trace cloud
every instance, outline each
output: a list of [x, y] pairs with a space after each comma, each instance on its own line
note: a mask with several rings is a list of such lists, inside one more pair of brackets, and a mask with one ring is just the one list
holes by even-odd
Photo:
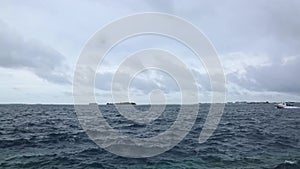
[[[157, 70], [153, 69], [150, 69], [143, 71], [136, 75], [132, 80], [130, 85], [129, 90], [137, 92], [140, 94], [148, 95], [152, 91], [156, 89], [162, 90], [164, 93], [169, 94], [173, 92], [180, 92], [180, 89], [176, 81], [182, 81], [187, 83], [191, 83], [186, 80], [184, 76], [180, 76], [179, 75], [180, 79], [174, 79], [168, 74], [162, 71]], [[95, 87], [100, 90], [105, 91], [110, 91], [113, 81], [114, 73], [116, 72], [110, 71], [105, 72], [101, 71], [96, 74], [95, 83]], [[207, 73], [203, 73], [197, 69], [191, 68], [190, 70], [194, 78], [196, 84], [201, 92], [206, 91], [211, 91], [211, 86], [209, 77]], [[125, 79], [130, 78], [129, 74], [122, 72], [121, 77]], [[118, 84], [124, 89], [128, 87], [123, 85], [126, 84]], [[122, 81], [124, 80], [119, 80]]]
[[[245, 1], [228, 0], [223, 2], [202, 0], [196, 1], [150, 1], [146, 0], [136, 1], [129, 0], [119, 3], [108, 1], [74, 1], [71, 8], [69, 2], [64, 2], [57, 6], [57, 1], [46, 2], [41, 4], [32, 2], [22, 3], [15, 1], [2, 2], [0, 18], [18, 31], [11, 29], [4, 23], [0, 22], [0, 67], [22, 70], [29, 70], [39, 77], [48, 81], [63, 84], [70, 82], [68, 74], [73, 73], [66, 66], [64, 62], [64, 56], [67, 56], [68, 64], [74, 64], [85, 41], [96, 31], [104, 25], [115, 19], [138, 12], [164, 12], [173, 14], [188, 20], [206, 34], [216, 48], [220, 56], [227, 78], [229, 91], [227, 95], [234, 95], [237, 100], [241, 97], [247, 101], [246, 95], [253, 95], [253, 100], [268, 97], [269, 93], [279, 93], [278, 97], [285, 95], [290, 98], [299, 93], [299, 81], [295, 77], [299, 71], [300, 37], [300, 0], [286, 0], [263, 1], [259, 0]], [[162, 38], [156, 39], [135, 37], [135, 43], [130, 43], [130, 39], [123, 45], [118, 46], [109, 53], [109, 61], [117, 66], [122, 56], [126, 56], [135, 51], [149, 47], [168, 49], [176, 54], [183, 60], [188, 60], [191, 54], [182, 47]], [[156, 73], [154, 78], [148, 78], [149, 72], [136, 77], [131, 87], [143, 94], [147, 93], [154, 88], [159, 88], [170, 93], [178, 91], [174, 82]], [[202, 65], [191, 59], [188, 65], [197, 81], [197, 86], [203, 91], [211, 91], [208, 75], [197, 69]], [[97, 73], [96, 87], [104, 93], [110, 91], [113, 72]], [[1, 81], [7, 81], [10, 77], [1, 77]], [[29, 37], [40, 41], [34, 41], [23, 38]], [[21, 82], [28, 79], [15, 79]], [[79, 11], [76, 15], [71, 11]], [[56, 50], [63, 51], [63, 55]], [[179, 77], [185, 82], [184, 77]], [[258, 94], [263, 92], [263, 97]]]
[[194, 24], [206, 34], [216, 47], [219, 52], [223, 54], [228, 52], [241, 51], [251, 54], [260, 53], [265, 53], [274, 57], [281, 57], [298, 54], [300, 47], [300, 20], [298, 19], [300, 16], [300, 1], [296, 0], [284, 1], [286, 0], [275, 0], [271, 2], [258, 0], [244, 1], [229, 0], [227, 1], [212, 1], [200, 0], [198, 1], [166, 1], [169, 3], [159, 3], [147, 1], [151, 6], [157, 10], [177, 15], [183, 17]]
[[[156, 89], [159, 89], [167, 93], [179, 91], [179, 89], [177, 86], [176, 81], [170, 77], [170, 76], [165, 73], [155, 70], [148, 70], [140, 73], [132, 79], [131, 83], [129, 87], [129, 90], [133, 90], [145, 95]], [[105, 91], [111, 91], [112, 81], [114, 74], [113, 72], [100, 72], [102, 73], [97, 73], [95, 80], [95, 87], [98, 89]], [[126, 79], [131, 77], [126, 73], [121, 73], [122, 78]], [[128, 87], [123, 85], [126, 85], [121, 83], [116, 85], [122, 86], [122, 89]]]
[[249, 66], [245, 68], [245, 73], [238, 77], [236, 73], [230, 73], [227, 78], [232, 82], [237, 84], [249, 90], [256, 91], [284, 92], [292, 94], [300, 95], [300, 80], [297, 75], [298, 72], [300, 72], [300, 56], [294, 56], [292, 57], [286, 57], [281, 60], [272, 62], [272, 63], [267, 65], [253, 66]]
[[22, 69], [26, 69], [32, 71], [36, 75], [41, 78], [51, 82], [60, 83], [70, 83], [68, 75], [63, 71], [67, 71], [67, 66], [63, 63], [64, 59], [64, 56], [54, 49], [39, 42], [29, 39], [25, 39], [14, 30], [0, 20], [0, 66], [5, 68]]

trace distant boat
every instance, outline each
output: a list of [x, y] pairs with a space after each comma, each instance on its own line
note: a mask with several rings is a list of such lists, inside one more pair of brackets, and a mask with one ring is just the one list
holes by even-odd
[[132, 102], [122, 102], [118, 103], [108, 103], [105, 105], [136, 105], [136, 103]]
[[283, 109], [296, 108], [300, 108], [300, 107], [297, 107], [291, 104], [286, 102], [283, 102], [278, 104], [275, 106], [279, 109]]

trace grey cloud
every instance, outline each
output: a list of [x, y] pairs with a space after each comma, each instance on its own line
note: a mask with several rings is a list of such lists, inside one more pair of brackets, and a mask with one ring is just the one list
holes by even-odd
[[168, 1], [168, 3], [158, 3], [160, 7], [157, 7], [156, 2], [146, 1], [154, 8], [160, 11], [166, 12], [181, 16], [190, 21], [202, 30], [214, 44], [218, 50], [222, 53], [237, 51], [256, 53], [266, 53], [275, 57], [283, 57], [287, 55], [294, 55], [299, 53], [300, 45], [300, 1], [296, 0], [284, 1], [286, 0], [275, 0], [271, 1], [261, 0], [238, 1], [234, 0], [222, 1], [212, 1], [200, 0], [198, 1]]
[[[154, 11], [168, 12], [185, 18], [198, 27], [204, 32], [216, 47], [219, 53], [224, 54], [232, 52], [242, 52], [247, 55], [245, 60], [249, 62], [252, 56], [263, 56], [269, 57], [270, 65], [258, 65], [252, 66], [247, 64], [240, 66], [245, 68], [245, 73], [242, 77], [237, 72], [229, 73], [226, 79], [231, 83], [236, 84], [251, 91], [263, 91], [295, 93], [299, 93], [299, 80], [295, 77], [299, 71], [297, 64], [299, 65], [299, 58], [284, 65], [280, 61], [286, 57], [300, 54], [300, 1], [296, 0], [287, 1], [281, 0], [265, 1], [267, 0], [239, 1], [232, 0], [226, 1], [209, 1], [202, 0], [198, 1], [170, 1], [158, 2], [144, 1], [152, 7]], [[202, 74], [194, 70], [194, 74], [201, 89], [207, 91], [211, 90], [208, 76]], [[156, 85], [153, 86], [148, 82], [142, 79], [136, 81], [138, 88], [146, 90], [146, 86], [157, 87]], [[243, 95], [243, 93], [238, 94]]]
[[[179, 87], [177, 85], [176, 81], [171, 77], [167, 74], [163, 72], [151, 71], [151, 70], [144, 73], [144, 77], [142, 78], [137, 78], [132, 81], [132, 85], [136, 88], [142, 91], [145, 90], [145, 93], [148, 93], [155, 89], [159, 89], [165, 92], [166, 93], [176, 92], [179, 91]], [[152, 78], [148, 78], [146, 77], [151, 77], [151, 73], [152, 74]], [[146, 86], [146, 91], [145, 89]]]
[[300, 58], [299, 56], [285, 63], [281, 62], [275, 62], [269, 65], [261, 66], [250, 66], [246, 69], [246, 73], [242, 76], [237, 76], [237, 74], [232, 73], [228, 75], [228, 80], [239, 85], [240, 86], [253, 91], [266, 91], [279, 92], [283, 92], [300, 95], [300, 80], [297, 75], [300, 71]]
[[254, 10], [257, 13], [248, 14], [249, 21], [247, 24], [247, 17], [243, 23], [249, 28], [245, 28], [245, 31], [241, 31], [241, 37], [247, 37], [243, 40], [245, 41], [249, 40], [250, 49], [253, 52], [265, 52], [273, 58], [279, 58], [291, 55], [295, 55], [299, 54], [300, 50], [300, 20], [298, 19], [300, 16], [300, 2], [292, 0], [287, 3], [287, 1], [277, 0], [271, 3], [268, 1], [262, 1], [258, 2], [259, 6], [253, 5], [250, 6], [254, 9], [257, 7], [257, 10]]
[[66, 71], [67, 67], [63, 62], [64, 60], [64, 56], [54, 49], [45, 45], [41, 44], [40, 42], [24, 38], [15, 31], [8, 26], [4, 22], [0, 21], [0, 66], [6, 68], [13, 68], [26, 69], [31, 71], [41, 78], [51, 82], [60, 83], [71, 83], [67, 74], [63, 72]]
[[[252, 66], [248, 64], [242, 65], [232, 65], [246, 70], [242, 77], [236, 72], [232, 72], [227, 75], [227, 80], [231, 83], [236, 84], [243, 88], [253, 91], [264, 91], [300, 94], [300, 81], [296, 77], [298, 72], [300, 72], [299, 65], [299, 57], [295, 60], [286, 64], [282, 64], [282, 60], [290, 56], [299, 56], [300, 52], [300, 1], [296, 0], [287, 1], [283, 0], [278, 0], [268, 1], [264, 0], [240, 1], [231, 0], [227, 1], [209, 1], [202, 0], [198, 1], [171, 1], [160, 3], [153, 2], [147, 1], [152, 7], [159, 11], [166, 12], [181, 16], [190, 21], [198, 27], [205, 33], [215, 46], [219, 53], [224, 54], [224, 60], [229, 60], [232, 58], [226, 58], [226, 53], [235, 52], [241, 52], [247, 55], [245, 60], [249, 62], [252, 56], [261, 56], [269, 58], [269, 65], [256, 65]], [[209, 91], [210, 87], [209, 79], [200, 73], [195, 73], [196, 78], [201, 89]]]
[[[152, 90], [157, 89], [163, 90], [166, 93], [174, 92], [175, 91], [179, 91], [179, 90], [176, 83], [172, 78], [165, 74], [159, 73], [153, 71], [150, 73], [156, 73], [155, 78], [146, 78], [149, 76], [150, 72], [144, 72], [139, 75], [132, 80], [130, 86], [131, 89], [138, 91], [143, 94], [149, 94]], [[95, 86], [96, 88], [101, 90], [110, 91], [111, 89], [112, 81], [114, 74], [109, 72], [104, 72], [106, 73], [97, 73], [95, 81]], [[122, 77], [125, 78], [129, 78], [129, 74], [125, 73], [122, 73]], [[127, 86], [123, 86], [123, 84], [120, 84], [123, 88]]]
[[111, 86], [113, 75], [113, 73], [108, 72], [105, 72], [101, 73], [97, 73], [95, 79], [95, 88], [102, 90], [106, 90], [107, 91], [111, 90]]
[[209, 76], [207, 73], [201, 73], [199, 70], [195, 69], [191, 69], [193, 75], [196, 80], [197, 83], [199, 88], [203, 91], [211, 91], [211, 86]]
[[[220, 53], [239, 52], [245, 52], [248, 56], [247, 60], [251, 60], [251, 56], [259, 55], [268, 57], [270, 61], [268, 65], [253, 66], [245, 65], [245, 73], [242, 77], [235, 72], [227, 75], [227, 80], [251, 91], [261, 91], [278, 92], [300, 95], [300, 81], [296, 74], [300, 71], [300, 58], [298, 57], [294, 60], [282, 65], [282, 60], [292, 56], [299, 56], [300, 52], [300, 1], [295, 0], [287, 1], [281, 0], [267, 1], [263, 0], [247, 1], [231, 1], [218, 2], [214, 1], [207, 2], [199, 1], [193, 7], [182, 5], [178, 5], [173, 10], [189, 19], [207, 34]], [[181, 12], [188, 8], [190, 11]], [[204, 8], [209, 9], [209, 11], [205, 10]]]
[[[149, 94], [152, 90], [156, 89], [160, 89], [166, 93], [179, 92], [180, 90], [175, 80], [167, 74], [162, 72], [158, 72], [153, 70], [149, 70], [141, 73], [132, 80], [130, 88], [135, 90], [143, 94]], [[100, 73], [97, 73], [95, 80], [95, 87], [98, 89], [106, 91], [110, 91], [111, 89], [112, 80], [114, 75], [114, 73], [110, 72], [104, 72]], [[208, 74], [204, 73], [202, 73], [199, 71], [195, 69], [191, 69], [191, 73], [192, 73], [198, 86], [201, 91], [211, 91], [210, 79], [209, 78]], [[126, 79], [130, 76], [126, 73], [122, 73], [122, 77]], [[183, 76], [182, 79], [175, 79], [184, 81], [185, 79]], [[124, 87], [122, 83], [119, 85]]]

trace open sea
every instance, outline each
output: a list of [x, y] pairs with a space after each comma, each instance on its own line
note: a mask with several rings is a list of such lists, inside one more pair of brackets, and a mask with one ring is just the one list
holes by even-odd
[[[192, 130], [179, 144], [172, 149], [155, 157], [135, 159], [117, 156], [99, 147], [85, 134], [76, 117], [73, 105], [0, 105], [0, 169], [12, 168], [21, 169], [25, 168], [32, 169], [69, 169], [85, 168], [89, 169], [98, 168], [134, 168], [138, 169], [147, 168], [183, 168], [187, 169], [192, 168], [199, 169], [203, 168], [216, 169], [222, 168], [231, 169], [241, 168], [254, 169], [300, 169], [300, 109], [276, 109], [274, 104], [226, 104], [224, 113], [220, 123], [213, 135], [208, 141], [202, 144], [198, 143], [199, 135], [209, 109], [209, 104], [201, 104], [197, 119]], [[108, 105], [100, 105], [99, 108], [104, 111], [104, 116], [111, 126], [123, 133], [134, 137], [153, 136], [168, 129], [175, 120], [180, 107], [179, 105], [168, 105], [160, 117], [147, 125], [139, 125], [127, 120], [119, 114], [114, 106]], [[138, 109], [146, 110], [149, 106], [138, 105]]]

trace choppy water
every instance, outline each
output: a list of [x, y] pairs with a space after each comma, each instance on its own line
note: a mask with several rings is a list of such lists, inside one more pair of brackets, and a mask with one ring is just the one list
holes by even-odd
[[[202, 144], [198, 143], [199, 134], [209, 108], [208, 104], [202, 104], [197, 119], [192, 130], [182, 142], [171, 150], [155, 157], [138, 159], [133, 159], [116, 156], [98, 147], [82, 130], [76, 117], [73, 106], [59, 105], [0, 105], [0, 168], [82, 168], [277, 168], [300, 168], [300, 109], [275, 109], [273, 104], [227, 104], [221, 121], [213, 136], [206, 142]], [[138, 125], [128, 121], [116, 112], [115, 106], [100, 106], [108, 122], [115, 128], [126, 134], [136, 137], [152, 136], [167, 129], [176, 118], [179, 106], [169, 105], [161, 117], [149, 125]], [[147, 109], [147, 106], [136, 106], [140, 109]]]

